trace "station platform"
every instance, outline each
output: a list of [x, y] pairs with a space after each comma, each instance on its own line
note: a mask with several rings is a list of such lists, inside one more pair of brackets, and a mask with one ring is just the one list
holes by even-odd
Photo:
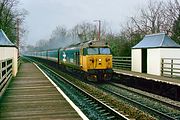
[[33, 64], [27, 61], [23, 63], [22, 63], [19, 69], [19, 71], [17, 75], [10, 83], [3, 96], [0, 100], [0, 120], [20, 120], [22, 119], [27, 120], [27, 119], [34, 120], [32, 119], [38, 120], [42, 119], [43, 120], [55, 119], [66, 120], [78, 120], [82, 119], [82, 118], [64, 97], [58, 91], [43, 73]]
[[131, 71], [117, 69], [113, 69], [114, 71], [115, 76], [117, 76], [116, 82], [118, 82], [125, 85], [132, 87], [148, 92], [159, 95], [165, 97], [167, 97], [173, 100], [180, 101], [180, 79], [171, 78], [160, 76], [153, 75], [142, 73], [135, 72]]
[[162, 82], [174, 85], [180, 86], [180, 79], [173, 78], [161, 76], [154, 75], [142, 73], [136, 72], [125, 70], [117, 69], [113, 69], [115, 73], [120, 74], [131, 76], [138, 77], [139, 78], [143, 78], [147, 80], [153, 80], [158, 82]]

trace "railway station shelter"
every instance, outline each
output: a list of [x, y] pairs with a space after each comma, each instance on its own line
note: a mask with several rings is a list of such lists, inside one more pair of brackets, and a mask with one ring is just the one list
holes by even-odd
[[[12, 72], [13, 76], [16, 76], [18, 68], [18, 49], [8, 38], [2, 29], [0, 29], [0, 61], [2, 61], [8, 59], [12, 59]], [[1, 64], [0, 68], [2, 66]]]
[[154, 75], [161, 75], [161, 59], [164, 58], [180, 58], [180, 46], [164, 33], [160, 33], [156, 34], [146, 35], [138, 44], [133, 47], [132, 48], [131, 57], [132, 55], [132, 71], [138, 72], [151, 74]]

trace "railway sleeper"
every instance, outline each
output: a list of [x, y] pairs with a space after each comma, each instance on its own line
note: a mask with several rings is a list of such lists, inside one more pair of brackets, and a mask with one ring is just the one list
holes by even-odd
[[104, 116], [110, 115], [109, 114], [111, 113], [107, 112], [102, 114]]
[[92, 105], [95, 107], [96, 107], [99, 105], [97, 104]]
[[103, 107], [97, 107], [94, 109], [98, 110], [102, 108]]
[[85, 98], [82, 100], [86, 100], [85, 101], [89, 99], [90, 98]]
[[175, 116], [174, 118], [176, 119], [180, 119], [180, 114], [179, 116]]
[[92, 102], [94, 100], [88, 99], [90, 100], [85, 100], [88, 102]]
[[96, 103], [94, 101], [89, 103], [90, 105]]
[[98, 111], [102, 113], [106, 111], [107, 110], [103, 109]]
[[114, 116], [111, 116], [107, 117], [107, 119], [114, 119], [116, 117]]

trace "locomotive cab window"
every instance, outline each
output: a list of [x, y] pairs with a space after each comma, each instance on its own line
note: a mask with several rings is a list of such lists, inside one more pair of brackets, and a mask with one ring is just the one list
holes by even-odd
[[100, 53], [101, 54], [110, 54], [110, 49], [108, 48], [101, 48], [99, 49]]
[[100, 54], [99, 53], [99, 52], [98, 48], [88, 48], [87, 51], [88, 55]]
[[111, 54], [110, 49], [106, 47], [107, 48], [88, 48], [84, 50], [83, 51], [83, 55], [92, 55], [105, 54]]

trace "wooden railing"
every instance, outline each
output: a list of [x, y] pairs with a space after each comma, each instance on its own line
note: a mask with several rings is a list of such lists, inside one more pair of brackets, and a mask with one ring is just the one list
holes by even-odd
[[21, 59], [19, 55], [18, 60], [18, 70], [19, 68], [21, 63]]
[[161, 60], [161, 75], [164, 76], [171, 77], [175, 77], [180, 78], [180, 59], [174, 58], [164, 58], [162, 59]]
[[113, 68], [120, 69], [131, 70], [131, 57], [120, 57], [114, 56], [113, 59]]
[[3, 60], [0, 60], [0, 97], [1, 97], [5, 90], [9, 82], [12, 77], [12, 59], [7, 59]]

